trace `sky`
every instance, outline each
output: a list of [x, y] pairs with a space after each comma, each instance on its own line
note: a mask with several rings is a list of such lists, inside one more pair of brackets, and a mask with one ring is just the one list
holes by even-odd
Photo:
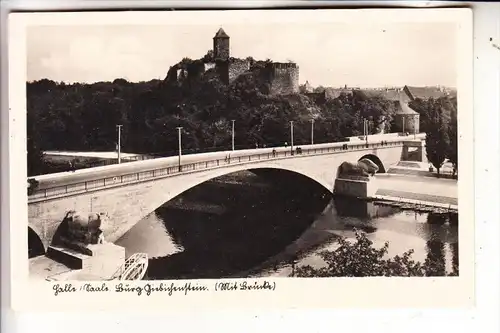
[[202, 57], [213, 45], [213, 36], [221, 26], [230, 37], [231, 56], [244, 58], [251, 56], [259, 60], [269, 59], [286, 62], [290, 60], [296, 62], [300, 69], [299, 83], [307, 81], [312, 85], [338, 87], [346, 85], [351, 87], [418, 86], [428, 86], [439, 85], [456, 87], [456, 26], [450, 23], [338, 23], [255, 23], [247, 22], [226, 24], [142, 25], [32, 26], [27, 29], [27, 80], [31, 81], [46, 78], [56, 81], [90, 83], [100, 81], [111, 81], [119, 77], [134, 82], [165, 78], [169, 68], [185, 57], [194, 59]]

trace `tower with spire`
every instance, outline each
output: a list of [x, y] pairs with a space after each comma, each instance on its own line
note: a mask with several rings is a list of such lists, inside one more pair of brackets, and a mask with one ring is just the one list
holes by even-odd
[[214, 57], [215, 61], [224, 61], [224, 62], [229, 60], [230, 52], [230, 38], [222, 28], [220, 28], [217, 32], [213, 38], [213, 47]]

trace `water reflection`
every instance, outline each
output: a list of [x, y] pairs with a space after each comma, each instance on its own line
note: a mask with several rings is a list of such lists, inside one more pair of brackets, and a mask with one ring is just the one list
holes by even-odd
[[434, 214], [422, 214], [367, 202], [337, 197], [332, 198], [316, 186], [287, 187], [285, 192], [279, 185], [262, 177], [258, 177], [240, 182], [221, 179], [200, 185], [161, 207], [156, 212], [140, 222], [116, 243], [126, 247], [128, 255], [137, 252], [147, 252], [151, 257], [148, 273], [148, 279], [241, 277], [256, 276], [290, 276], [295, 265], [308, 265], [319, 267], [325, 264], [318, 254], [321, 250], [336, 249], [338, 237], [354, 238], [354, 229], [363, 230], [378, 248], [389, 242], [389, 255], [394, 256], [411, 249], [415, 250], [413, 259], [423, 262], [427, 260], [433, 262], [433, 276], [458, 271], [458, 228], [456, 216], [438, 216]]

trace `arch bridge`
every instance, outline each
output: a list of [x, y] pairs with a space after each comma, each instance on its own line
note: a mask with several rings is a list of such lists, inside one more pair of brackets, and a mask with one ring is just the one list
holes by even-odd
[[358, 141], [311, 145], [301, 145], [299, 154], [296, 148], [284, 147], [243, 150], [187, 155], [180, 158], [176, 156], [151, 160], [133, 162], [32, 177], [29, 181], [36, 180], [37, 184], [28, 196], [28, 217], [30, 238], [36, 241], [36, 234], [45, 249], [49, 245], [66, 212], [73, 210], [85, 212], [102, 212], [107, 214], [109, 220], [104, 233], [107, 240], [113, 242], [117, 240], [139, 221], [165, 203], [191, 188], [214, 178], [239, 171], [262, 169], [284, 170], [302, 175], [320, 184], [329, 191], [333, 192], [338, 168], [344, 161], [355, 162], [367, 157], [379, 166], [379, 172], [384, 172], [391, 166], [406, 158], [409, 146], [415, 147], [415, 142], [422, 141], [426, 134], [420, 134], [414, 138], [393, 136], [382, 140]]

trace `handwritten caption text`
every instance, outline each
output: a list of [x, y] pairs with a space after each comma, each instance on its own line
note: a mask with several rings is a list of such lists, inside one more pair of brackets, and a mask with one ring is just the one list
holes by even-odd
[[128, 283], [109, 284], [105, 282], [97, 283], [85, 283], [81, 285], [77, 285], [70, 283], [59, 284], [59, 283], [53, 285], [52, 289], [55, 296], [63, 294], [80, 293], [78, 292], [91, 293], [128, 293], [140, 296], [144, 295], [149, 296], [155, 293], [161, 293], [170, 296], [177, 294], [187, 295], [190, 293], [194, 293], [211, 291], [220, 292], [243, 291], [274, 291], [276, 288], [276, 282], [272, 282], [263, 280], [249, 282], [251, 281], [241, 280], [243, 281], [216, 281], [211, 289], [208, 284], [204, 284], [191, 282], [171, 282], [167, 283], [163, 282], [157, 283], [136, 284]]

